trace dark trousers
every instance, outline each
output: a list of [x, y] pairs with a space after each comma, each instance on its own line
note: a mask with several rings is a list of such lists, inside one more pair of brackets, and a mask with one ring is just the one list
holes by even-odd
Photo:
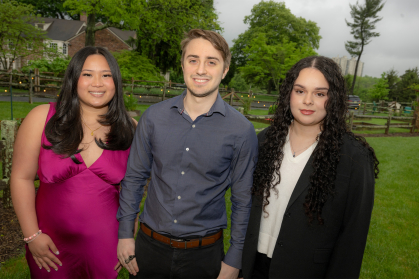
[[257, 252], [255, 259], [254, 266], [251, 279], [268, 279], [269, 277], [269, 271], [271, 260], [272, 259], [266, 256], [268, 255]]
[[131, 276], [128, 278], [152, 279], [156, 278], [185, 279], [189, 278], [198, 279], [210, 278], [213, 279], [217, 278], [221, 269], [221, 262], [224, 257], [223, 237], [222, 237], [213, 244], [197, 248], [187, 249], [180, 249], [172, 248], [168, 245], [158, 241], [148, 236], [140, 229], [137, 235], [135, 246], [135, 253], [139, 271], [136, 276]]

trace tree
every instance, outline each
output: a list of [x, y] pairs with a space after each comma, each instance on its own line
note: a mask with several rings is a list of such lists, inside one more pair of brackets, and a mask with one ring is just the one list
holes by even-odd
[[416, 94], [415, 90], [411, 87], [415, 84], [419, 84], [419, 72], [417, 67], [415, 68], [406, 70], [404, 74], [400, 76], [400, 80], [397, 84], [396, 87], [398, 99], [398, 101], [404, 102], [408, 102], [416, 100]]
[[[138, 16], [140, 13], [139, 5], [142, 0], [122, 0], [118, 1], [114, 0], [66, 0], [63, 7], [67, 8], [69, 13], [73, 15], [77, 15], [83, 13], [87, 13], [87, 22], [86, 31], [85, 46], [95, 46], [95, 32], [112, 26], [123, 29], [135, 28], [138, 24]], [[96, 26], [98, 15], [106, 19], [104, 24]]]
[[368, 93], [370, 100], [376, 101], [383, 100], [387, 100], [388, 95], [389, 91], [388, 81], [386, 78], [386, 73], [382, 73], [381, 77], [378, 81], [368, 92]]
[[45, 31], [32, 25], [34, 22], [38, 22], [42, 21], [38, 17], [34, 15], [34, 8], [30, 5], [20, 4], [15, 1], [10, 1], [4, 0], [0, 4], [0, 41], [1, 45], [0, 60], [3, 69], [12, 69], [13, 63], [18, 57], [27, 56], [31, 54], [40, 54], [51, 51], [47, 48], [46, 50], [43, 40], [46, 39], [45, 35]]
[[392, 69], [386, 72], [386, 79], [388, 80], [389, 88], [389, 99], [398, 101], [397, 100], [398, 97], [397, 84], [400, 80], [400, 79], [398, 76], [398, 75], [397, 71], [392, 68]]
[[70, 18], [74, 20], [79, 20], [79, 14], [72, 15], [65, 9], [63, 5], [65, 1], [66, 0], [17, 0], [17, 2], [25, 4], [29, 4], [33, 6], [35, 9], [36, 13], [44, 17], [64, 19], [66, 19]]
[[[346, 23], [351, 29], [351, 33], [354, 37], [355, 41], [348, 41], [344, 44], [346, 49], [352, 57], [358, 57], [355, 68], [355, 73], [357, 73], [359, 62], [365, 46], [368, 45], [373, 37], [378, 37], [380, 34], [376, 32], [373, 32], [376, 23], [382, 20], [382, 18], [377, 17], [377, 13], [383, 9], [384, 5], [383, 0], [365, 0], [365, 4], [361, 6], [358, 2], [354, 5], [350, 4], [351, 12], [350, 14], [354, 21], [353, 23], [348, 22], [345, 18]], [[355, 74], [349, 94], [353, 94], [356, 78]]]
[[236, 74], [231, 80], [228, 85], [230, 89], [231, 88], [234, 88], [236, 92], [237, 91], [245, 92], [249, 90], [250, 88], [248, 84], [246, 82], [241, 73], [236, 73]]
[[297, 62], [301, 59], [308, 56], [315, 55], [317, 54], [309, 45], [302, 45], [298, 46], [297, 43], [289, 41], [285, 38], [280, 44], [268, 45], [268, 40], [265, 33], [260, 33], [257, 37], [253, 39], [249, 45], [244, 48], [243, 52], [247, 57], [248, 60], [245, 66], [239, 68], [245, 79], [258, 86], [266, 84], [270, 80], [272, 80], [279, 94], [280, 85], [289, 69]]
[[248, 60], [248, 55], [244, 53], [244, 49], [251, 45], [252, 40], [258, 37], [260, 33], [264, 33], [266, 37], [266, 45], [277, 45], [282, 43], [284, 39], [290, 42], [300, 45], [309, 46], [314, 49], [318, 49], [321, 37], [319, 34], [319, 27], [313, 22], [300, 17], [293, 15], [290, 10], [286, 8], [285, 3], [279, 3], [272, 1], [262, 1], [252, 7], [251, 15], [244, 17], [244, 23], [250, 25], [248, 30], [241, 34], [233, 41], [234, 45], [232, 48], [232, 55], [238, 66], [244, 66]]
[[134, 51], [124, 50], [124, 51], [113, 53], [113, 54], [117, 61], [120, 66], [121, 74], [124, 79], [129, 79], [133, 78], [136, 80], [161, 81], [165, 80], [160, 74], [160, 72], [158, 68], [154, 66], [152, 62], [147, 58]]
[[68, 55], [67, 57], [58, 57], [52, 60], [50, 59], [44, 58], [44, 57], [40, 59], [30, 60], [27, 66], [22, 67], [21, 71], [25, 72], [29, 72], [30, 70], [34, 70], [35, 68], [39, 69], [40, 72], [52, 72], [57, 76], [61, 74], [64, 74], [66, 70], [71, 59]]
[[169, 69], [180, 70], [180, 63], [181, 56], [180, 43], [186, 32], [193, 28], [199, 28], [216, 31], [222, 31], [218, 21], [218, 17], [213, 6], [213, 0], [141, 0], [139, 6], [137, 32], [137, 39], [134, 43], [138, 52], [147, 57], [164, 73]]

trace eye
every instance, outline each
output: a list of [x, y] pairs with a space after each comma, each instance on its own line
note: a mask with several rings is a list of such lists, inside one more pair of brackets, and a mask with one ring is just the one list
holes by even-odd
[[209, 61], [209, 64], [212, 65], [216, 65], [216, 62], [214, 61]]
[[197, 62], [195, 59], [191, 59], [192, 60], [188, 60], [190, 61], [188, 62], [193, 64]]
[[298, 94], [302, 94], [305, 92], [303, 90], [299, 89], [295, 89], [295, 92]]
[[318, 92], [314, 94], [319, 97], [323, 97], [327, 95], [326, 94], [322, 92]]
[[90, 77], [92, 75], [88, 73], [83, 73], [82, 76], [85, 76]]
[[110, 74], [107, 74], [103, 75], [103, 77], [112, 77], [112, 75]]

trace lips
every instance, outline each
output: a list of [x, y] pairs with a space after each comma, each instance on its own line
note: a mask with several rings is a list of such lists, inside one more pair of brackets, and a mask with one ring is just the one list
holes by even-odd
[[99, 97], [104, 95], [106, 93], [103, 91], [89, 91], [90, 94], [96, 97]]
[[201, 78], [192, 78], [195, 84], [200, 85], [202, 85], [206, 83], [210, 80], [209, 78], [205, 78], [199, 77]]
[[314, 113], [316, 111], [310, 110], [300, 110], [301, 113], [305, 115], [310, 115]]

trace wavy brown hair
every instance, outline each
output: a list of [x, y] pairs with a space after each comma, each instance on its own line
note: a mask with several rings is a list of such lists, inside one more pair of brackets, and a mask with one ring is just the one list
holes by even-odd
[[[328, 99], [325, 105], [326, 115], [321, 124], [321, 133], [318, 137], [318, 143], [313, 153], [313, 172], [310, 176], [310, 184], [304, 205], [304, 209], [310, 223], [316, 218], [320, 224], [325, 224], [322, 215], [322, 209], [329, 196], [334, 195], [334, 182], [336, 178], [336, 172], [339, 161], [340, 149], [343, 143], [343, 137], [346, 133], [350, 138], [360, 142], [369, 152], [373, 160], [376, 179], [379, 173], [378, 162], [373, 148], [369, 146], [363, 137], [355, 135], [348, 130], [346, 122], [347, 118], [347, 92], [345, 82], [339, 67], [332, 59], [321, 56], [312, 56], [303, 59], [296, 63], [289, 71], [281, 86], [279, 98], [276, 103], [277, 108], [270, 126], [266, 132], [266, 138], [260, 149], [258, 162], [255, 170], [252, 191], [254, 195], [263, 196], [263, 211], [267, 214], [266, 207], [269, 203], [270, 190], [279, 185], [281, 178], [279, 170], [284, 156], [283, 149], [290, 126], [293, 120], [290, 105], [290, 97], [295, 81], [298, 77], [301, 70], [308, 68], [315, 68], [323, 74], [329, 85]], [[275, 183], [274, 176], [277, 175], [279, 179]]]
[[63, 155], [63, 157], [70, 157], [77, 163], [79, 163], [73, 155], [82, 151], [78, 148], [83, 138], [83, 129], [81, 119], [81, 113], [80, 102], [78, 97], [77, 86], [85, 60], [91, 55], [103, 55], [107, 61], [110, 68], [115, 87], [115, 95], [108, 104], [108, 110], [106, 114], [99, 116], [98, 122], [104, 126], [110, 126], [110, 130], [106, 136], [106, 141], [95, 138], [95, 142], [100, 148], [110, 150], [125, 150], [129, 148], [132, 142], [135, 130], [134, 124], [132, 120], [129, 116], [125, 108], [123, 97], [122, 79], [119, 67], [116, 60], [109, 51], [101, 47], [88, 46], [81, 49], [73, 56], [65, 73], [61, 90], [56, 105], [56, 112], [50, 119], [46, 125], [45, 130], [45, 134], [48, 140], [51, 145], [42, 145], [46, 149], [51, 149], [57, 154]]

